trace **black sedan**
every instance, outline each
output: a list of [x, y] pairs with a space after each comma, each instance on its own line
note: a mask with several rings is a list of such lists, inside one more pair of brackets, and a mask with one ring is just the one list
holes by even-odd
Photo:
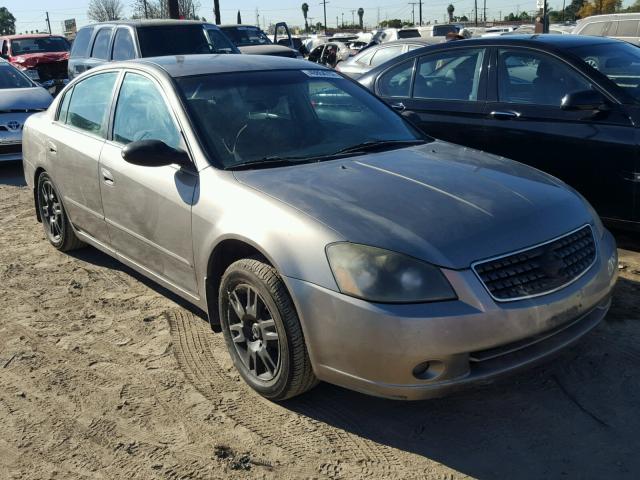
[[604, 219], [616, 224], [640, 229], [640, 163], [638, 148], [640, 134], [640, 48], [608, 38], [581, 36], [530, 35], [462, 40], [415, 50], [400, 56], [378, 67], [358, 80], [434, 137], [486, 151], [523, 162], [555, 175], [582, 193]]

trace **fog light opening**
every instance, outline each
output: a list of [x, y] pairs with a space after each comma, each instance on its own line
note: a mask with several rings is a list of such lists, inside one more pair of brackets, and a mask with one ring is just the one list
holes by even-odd
[[423, 380], [433, 380], [440, 376], [444, 371], [444, 366], [443, 362], [436, 360], [432, 360], [423, 362], [415, 366], [412, 372], [413, 376], [418, 379]]

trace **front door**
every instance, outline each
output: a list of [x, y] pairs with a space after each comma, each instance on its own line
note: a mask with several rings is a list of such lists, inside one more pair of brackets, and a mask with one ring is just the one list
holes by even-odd
[[546, 53], [523, 48], [502, 48], [497, 50], [496, 88], [486, 110], [486, 124], [488, 133], [484, 147], [487, 151], [531, 165], [563, 180], [585, 196], [602, 217], [624, 220], [632, 220], [635, 183], [624, 179], [631, 176], [637, 164], [636, 130], [624, 106], [611, 103], [609, 110], [600, 112], [563, 110], [560, 105], [563, 97], [568, 93], [595, 89], [588, 79], [563, 61]]
[[376, 92], [386, 101], [396, 108], [412, 115], [414, 122], [424, 131], [435, 138], [478, 148], [484, 141], [484, 112], [486, 48], [458, 48], [425, 55], [405, 62], [390, 69], [382, 74], [376, 84]]
[[185, 149], [182, 136], [171, 110], [168, 106], [158, 84], [151, 78], [137, 73], [127, 72], [124, 77], [119, 93], [114, 115], [112, 137], [105, 144], [101, 155], [100, 170], [102, 198], [106, 222], [110, 233], [112, 246], [122, 256], [176, 287], [193, 295], [197, 294], [191, 232], [191, 211], [198, 182], [196, 171], [176, 166], [148, 167], [130, 164], [122, 158], [122, 149], [130, 142], [150, 139], [161, 140], [171, 147]]

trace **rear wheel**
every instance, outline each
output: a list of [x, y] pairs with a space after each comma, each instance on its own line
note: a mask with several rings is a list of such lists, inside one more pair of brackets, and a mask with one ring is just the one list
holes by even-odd
[[219, 310], [222, 329], [229, 352], [236, 367], [242, 377], [252, 388], [265, 397], [275, 401], [284, 400], [305, 392], [317, 385], [317, 379], [313, 373], [297, 313], [280, 277], [274, 268], [258, 259], [242, 259], [232, 264], [223, 275], [219, 293]]
[[61, 251], [70, 251], [81, 247], [85, 245], [75, 234], [60, 198], [59, 194], [49, 175], [45, 171], [38, 176], [37, 189], [37, 206], [47, 239], [57, 249]]

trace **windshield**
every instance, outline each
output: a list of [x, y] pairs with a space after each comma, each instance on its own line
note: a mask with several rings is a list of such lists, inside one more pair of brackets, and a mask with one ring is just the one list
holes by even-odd
[[369, 92], [334, 72], [323, 70], [291, 70], [287, 71], [252, 72], [181, 77], [176, 80], [186, 100], [188, 110], [211, 156], [220, 167], [228, 168], [242, 163], [266, 161], [276, 158], [292, 158], [298, 161], [311, 160], [334, 154], [350, 147], [368, 142], [389, 141], [407, 142], [424, 140], [423, 136], [412, 128]]
[[0, 64], [0, 89], [27, 88], [31, 88], [35, 86], [27, 77], [12, 66], [7, 64]]
[[57, 52], [64, 52], [69, 51], [70, 46], [66, 39], [62, 37], [35, 37], [31, 38], [23, 38], [11, 40], [11, 52], [13, 56], [36, 53]]
[[437, 25], [433, 27], [433, 36], [446, 36], [447, 34], [452, 32], [457, 33], [458, 29], [453, 25], [441, 25], [437, 26]]
[[151, 26], [138, 29], [138, 38], [142, 55], [144, 57], [197, 54], [222, 53], [231, 53], [235, 51], [233, 47], [226, 38], [215, 29], [208, 29], [206, 34], [203, 25], [179, 25]]
[[420, 32], [419, 34], [418, 30], [408, 29], [410, 30], [399, 30], [398, 33], [398, 38], [401, 39], [412, 38], [416, 38], [420, 37]]
[[239, 47], [241, 46], [262, 45], [272, 44], [272, 41], [259, 29], [255, 27], [245, 26], [236, 26], [232, 27], [222, 27], [222, 29], [235, 45]]
[[637, 100], [640, 100], [640, 47], [623, 42], [607, 43], [577, 47], [568, 50], [580, 57], [583, 61], [605, 75]]

